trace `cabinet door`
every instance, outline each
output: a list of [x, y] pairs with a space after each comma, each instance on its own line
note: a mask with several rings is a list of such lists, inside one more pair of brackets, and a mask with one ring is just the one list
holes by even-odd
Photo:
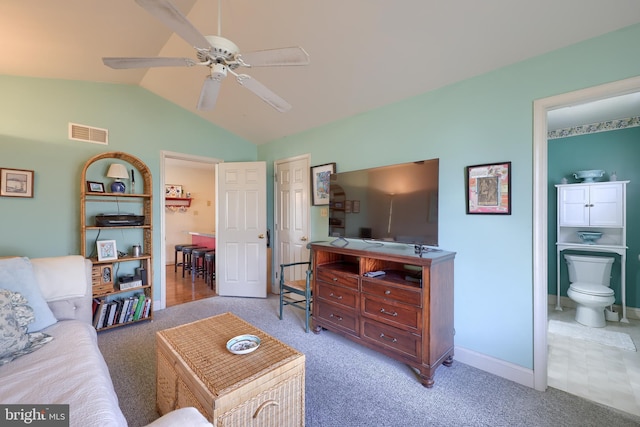
[[589, 186], [577, 186], [575, 187], [564, 187], [560, 188], [559, 198], [558, 202], [559, 206], [559, 224], [562, 226], [589, 226]]
[[622, 185], [618, 184], [613, 184], [609, 185], [604, 185], [592, 186], [590, 192], [590, 226], [616, 227], [621, 227], [623, 223], [624, 212], [623, 203]]

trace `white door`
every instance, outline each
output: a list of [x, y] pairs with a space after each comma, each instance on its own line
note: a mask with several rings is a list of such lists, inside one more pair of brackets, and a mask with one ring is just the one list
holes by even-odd
[[217, 200], [216, 219], [216, 282], [219, 296], [257, 297], [266, 298], [266, 162], [243, 162], [241, 163], [220, 163], [216, 165], [216, 196]]
[[[275, 266], [276, 285], [280, 281], [280, 264], [297, 262], [309, 260], [309, 251], [306, 246], [309, 238], [309, 209], [310, 169], [308, 155], [301, 158], [288, 159], [275, 164], [275, 191], [276, 197], [275, 216], [275, 232], [274, 241], [277, 246]], [[299, 267], [285, 270], [290, 276], [286, 279], [293, 280], [304, 279], [306, 268]]]

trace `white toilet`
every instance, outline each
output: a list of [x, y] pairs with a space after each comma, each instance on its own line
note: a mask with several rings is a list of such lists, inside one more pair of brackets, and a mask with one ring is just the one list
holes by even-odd
[[593, 327], [604, 327], [606, 323], [604, 311], [606, 307], [615, 302], [614, 292], [610, 287], [612, 265], [614, 261], [613, 257], [575, 255], [564, 254], [568, 267], [569, 280], [571, 284], [567, 294], [577, 304], [576, 313], [576, 321], [586, 326]]

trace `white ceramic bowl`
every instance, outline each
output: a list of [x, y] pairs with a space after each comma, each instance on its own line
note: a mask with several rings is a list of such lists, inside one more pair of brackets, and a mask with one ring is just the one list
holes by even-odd
[[585, 170], [581, 171], [578, 171], [573, 174], [576, 179], [580, 179], [584, 182], [594, 182], [594, 178], [599, 178], [603, 176], [605, 172], [604, 170]]
[[245, 354], [250, 353], [254, 351], [259, 347], [261, 342], [259, 337], [252, 335], [241, 335], [235, 337], [231, 339], [227, 342], [226, 346], [229, 351], [234, 354]]

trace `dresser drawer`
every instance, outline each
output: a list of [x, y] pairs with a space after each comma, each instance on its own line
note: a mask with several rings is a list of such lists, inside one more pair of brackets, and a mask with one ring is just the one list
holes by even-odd
[[339, 306], [322, 301], [314, 301], [314, 304], [317, 304], [318, 316], [321, 323], [330, 323], [357, 336], [359, 329], [358, 318], [355, 311], [346, 309]]
[[325, 281], [323, 282], [337, 284], [358, 290], [358, 276], [350, 276], [341, 274], [337, 274], [332, 270], [319, 267], [316, 273], [316, 280]]
[[317, 282], [318, 285], [315, 297], [323, 299], [338, 304], [343, 305], [348, 308], [357, 309], [357, 305], [358, 295], [357, 291], [334, 285], [324, 282]]
[[405, 357], [420, 360], [421, 356], [421, 337], [406, 331], [364, 318], [362, 320], [362, 338], [367, 340], [372, 341]]
[[398, 303], [380, 298], [373, 297], [362, 293], [362, 312], [364, 316], [370, 317], [376, 320], [402, 328], [409, 328], [419, 333], [421, 325], [421, 310], [417, 307]]
[[391, 285], [380, 280], [364, 279], [363, 277], [362, 286], [362, 291], [366, 293], [386, 298], [420, 307], [421, 305], [421, 290], [415, 290], [407, 289]]

